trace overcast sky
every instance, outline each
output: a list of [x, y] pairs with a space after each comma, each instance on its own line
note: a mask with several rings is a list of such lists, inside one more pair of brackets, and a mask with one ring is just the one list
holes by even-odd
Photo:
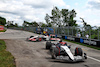
[[22, 24], [24, 20], [31, 22], [34, 21], [40, 22], [44, 22], [45, 24], [45, 22], [44, 18], [47, 12], [50, 16], [51, 15], [51, 11], [54, 6], [56, 6], [60, 9], [68, 9], [70, 10], [75, 9], [75, 10], [77, 13], [77, 17], [74, 19], [76, 19], [78, 24], [80, 25], [82, 24], [80, 18], [80, 17], [84, 18], [85, 21], [89, 24], [93, 26], [100, 26], [100, 0], [0, 0], [0, 16], [4, 17], [8, 20], [6, 21], [10, 20], [8, 21], [14, 21], [14, 22], [19, 24], [20, 25]]

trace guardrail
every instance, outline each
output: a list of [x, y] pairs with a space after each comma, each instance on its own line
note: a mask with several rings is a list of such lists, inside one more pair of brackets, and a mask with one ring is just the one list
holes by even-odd
[[[62, 37], [63, 39], [71, 40], [72, 41], [83, 43], [88, 45], [93, 45], [94, 46], [100, 47], [100, 40], [99, 40], [99, 37], [98, 37], [98, 39], [91, 39], [91, 37], [92, 35], [90, 34], [90, 38], [87, 39], [86, 37], [84, 37], [84, 35], [81, 36], [81, 37], [77, 37], [75, 35], [77, 31], [77, 29], [71, 27], [71, 28], [66, 27], [64, 28], [64, 27], [63, 28], [53, 28], [54, 29], [54, 33], [57, 37]], [[20, 27], [20, 28], [14, 27], [9, 29], [25, 30], [25, 31], [31, 31], [31, 32], [35, 32], [36, 31], [36, 27]], [[47, 28], [47, 27], [44, 27], [44, 28]], [[98, 32], [98, 31], [97, 31]], [[89, 33], [90, 33], [90, 32]], [[85, 34], [85, 33], [84, 33]], [[95, 35], [96, 35], [96, 34]], [[99, 36], [99, 35], [98, 36]]]
[[64, 36], [62, 36], [62, 40], [63, 39], [69, 40], [82, 43], [89, 45], [100, 47], [100, 40], [92, 39], [81, 38], [80, 36], [80, 38], [78, 37]]

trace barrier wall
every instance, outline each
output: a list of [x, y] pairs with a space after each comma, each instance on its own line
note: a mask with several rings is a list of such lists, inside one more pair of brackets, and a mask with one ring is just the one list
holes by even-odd
[[62, 36], [62, 40], [63, 39], [69, 40], [82, 43], [89, 45], [100, 47], [100, 41], [98, 40], [91, 39], [81, 38], [69, 36]]

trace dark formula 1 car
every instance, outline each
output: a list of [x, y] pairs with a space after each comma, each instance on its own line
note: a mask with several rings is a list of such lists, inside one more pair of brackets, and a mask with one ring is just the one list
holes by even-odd
[[38, 36], [31, 36], [25, 40], [30, 41], [36, 42], [37, 41], [42, 41], [42, 37]]
[[[86, 53], [83, 53], [82, 49], [77, 47], [76, 47], [74, 55], [69, 48], [68, 47], [68, 46], [63, 45], [57, 46], [59, 45], [53, 45], [51, 48], [51, 52], [50, 50], [52, 58], [53, 59], [64, 60], [72, 62], [76, 62], [83, 61], [86, 59], [87, 59]], [[84, 55], [83, 56], [83, 54], [84, 54]]]

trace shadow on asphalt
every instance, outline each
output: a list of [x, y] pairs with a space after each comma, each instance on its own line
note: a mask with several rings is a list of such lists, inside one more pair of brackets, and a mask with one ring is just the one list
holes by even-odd
[[51, 55], [49, 50], [45, 48], [41, 48], [41, 50], [46, 50], [47, 52], [46, 53], [50, 55]]
[[45, 48], [41, 48], [41, 50], [48, 50]]
[[61, 63], [65, 63], [72, 64], [79, 63], [83, 63], [85, 61], [78, 62], [74, 62], [61, 60], [53, 59], [51, 57], [47, 57], [44, 59], [46, 59], [50, 62]]

